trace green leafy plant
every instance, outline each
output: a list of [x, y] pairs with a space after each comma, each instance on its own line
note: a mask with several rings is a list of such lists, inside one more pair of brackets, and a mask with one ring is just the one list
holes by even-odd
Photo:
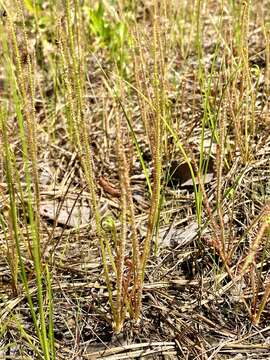
[[120, 72], [121, 73], [126, 76], [126, 66], [129, 59], [127, 48], [129, 41], [128, 29], [124, 21], [124, 19], [120, 19], [115, 16], [109, 19], [105, 11], [106, 10], [103, 1], [99, 1], [98, 5], [94, 8], [89, 8], [89, 22], [90, 34], [94, 35], [96, 40], [99, 42], [99, 46], [108, 50], [111, 58], [116, 64]]

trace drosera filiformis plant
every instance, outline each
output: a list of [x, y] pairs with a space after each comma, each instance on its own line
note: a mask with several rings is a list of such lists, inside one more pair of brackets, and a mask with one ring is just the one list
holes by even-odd
[[[77, 0], [38, 2], [11, 0], [0, 4], [0, 39], [1, 43], [0, 72], [0, 148], [1, 154], [0, 179], [1, 201], [4, 205], [0, 212], [0, 281], [4, 291], [0, 291], [1, 355], [28, 358], [56, 359], [69, 356], [140, 357], [143, 351], [183, 358], [213, 357], [226, 358], [226, 351], [237, 352], [247, 348], [265, 349], [267, 345], [261, 334], [268, 338], [267, 318], [270, 289], [268, 277], [269, 249], [269, 130], [268, 126], [269, 64], [269, 34], [267, 1], [183, 1], [179, 4], [167, 1], [89, 1], [82, 4]], [[237, 351], [231, 339], [236, 336], [238, 343]]]

